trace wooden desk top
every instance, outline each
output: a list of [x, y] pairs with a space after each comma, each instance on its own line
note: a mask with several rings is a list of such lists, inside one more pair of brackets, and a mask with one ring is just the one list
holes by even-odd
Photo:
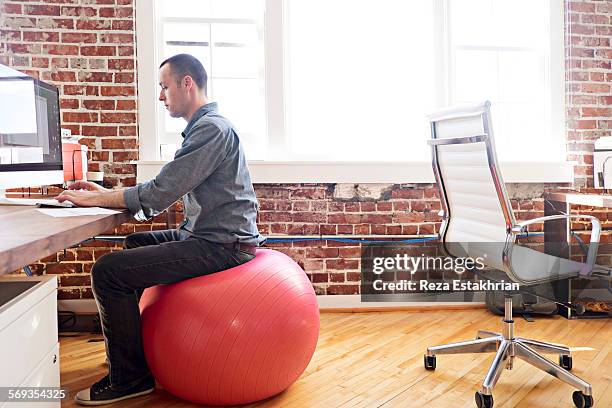
[[68, 217], [62, 218], [48, 216], [37, 211], [35, 207], [17, 206], [0, 206], [0, 275], [20, 269], [24, 266], [69, 247], [119, 225], [131, 219], [129, 214], [126, 210], [119, 214], [90, 216]]
[[549, 191], [544, 193], [544, 198], [548, 200], [572, 204], [597, 207], [612, 208], [612, 194], [608, 194], [608, 190], [592, 188], [578, 191], [574, 190], [559, 190]]

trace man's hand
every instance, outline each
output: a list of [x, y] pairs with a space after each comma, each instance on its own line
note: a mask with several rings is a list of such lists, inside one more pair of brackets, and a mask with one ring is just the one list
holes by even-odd
[[98, 184], [91, 182], [79, 180], [69, 185], [68, 189], [71, 190], [78, 190], [99, 191], [111, 191]]
[[115, 190], [104, 189], [100, 191], [97, 187], [95, 191], [85, 190], [66, 190], [55, 198], [60, 202], [69, 201], [77, 206], [88, 207], [99, 206], [99, 207], [122, 208], [127, 208], [123, 195], [123, 189]]

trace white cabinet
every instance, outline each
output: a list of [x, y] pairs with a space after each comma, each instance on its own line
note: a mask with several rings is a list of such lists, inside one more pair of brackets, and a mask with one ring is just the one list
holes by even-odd
[[[0, 359], [2, 366], [0, 373], [0, 387], [60, 387], [59, 368], [59, 349], [57, 325], [57, 280], [55, 276], [28, 277], [12, 276], [0, 276]], [[38, 407], [59, 407], [61, 402], [30, 403], [25, 404]], [[24, 403], [0, 403], [0, 407], [19, 406], [24, 407]]]

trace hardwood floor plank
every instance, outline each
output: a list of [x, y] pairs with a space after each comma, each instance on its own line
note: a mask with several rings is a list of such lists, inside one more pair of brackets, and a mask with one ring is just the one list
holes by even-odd
[[[481, 309], [467, 310], [370, 312], [364, 313], [322, 313], [321, 318], [321, 334], [314, 357], [302, 377], [285, 392], [273, 398], [250, 405], [257, 408], [295, 407], [322, 408], [339, 407], [346, 408], [393, 407], [474, 408], [474, 392], [479, 389], [493, 357], [493, 353], [466, 355], [440, 355], [437, 359], [437, 370], [432, 372], [423, 369], [423, 357], [426, 347], [474, 338], [478, 329], [501, 331], [500, 317]], [[516, 321], [515, 335], [544, 341], [592, 348], [574, 352], [574, 373], [592, 384], [596, 407], [612, 406], [612, 321], [608, 319], [597, 320], [569, 321], [559, 317], [536, 318], [536, 322], [530, 323], [518, 317]], [[516, 358], [513, 370], [504, 370], [494, 392], [495, 406], [507, 408], [572, 408], [572, 387]], [[100, 339], [100, 335], [84, 335], [61, 338], [61, 385], [70, 389], [70, 400], [64, 401], [63, 407], [76, 407], [72, 399], [77, 391], [88, 386], [106, 373], [104, 342], [87, 342], [91, 339]], [[163, 389], [158, 389], [154, 393], [138, 399], [124, 401], [113, 406], [133, 408], [145, 407], [176, 408], [196, 407], [197, 405], [177, 399]]]

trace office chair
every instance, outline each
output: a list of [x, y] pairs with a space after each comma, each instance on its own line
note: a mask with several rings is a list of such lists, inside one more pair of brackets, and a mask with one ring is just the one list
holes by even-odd
[[[600, 233], [600, 222], [593, 216], [559, 214], [517, 223], [497, 163], [490, 112], [490, 102], [480, 104], [445, 109], [430, 116], [431, 132], [432, 164], [442, 204], [443, 220], [440, 232], [440, 240], [447, 253], [452, 256], [483, 257], [485, 265], [490, 269], [484, 270], [480, 276], [498, 282], [503, 279], [521, 284], [521, 288], [591, 274], [593, 270]], [[475, 393], [477, 408], [491, 408], [493, 404], [492, 392], [504, 368], [512, 369], [515, 356], [577, 388], [573, 395], [575, 407], [586, 408], [594, 406], [591, 385], [570, 372], [572, 365], [571, 351], [568, 347], [515, 336], [512, 315], [512, 292], [505, 292], [505, 313], [502, 333], [479, 331], [476, 339], [428, 348], [424, 358], [425, 369], [432, 370], [436, 369], [436, 355], [443, 354], [479, 353], [493, 352], [495, 356], [483, 382], [481, 390]], [[590, 220], [592, 228], [591, 240], [585, 263], [565, 259], [542, 253], [527, 247], [515, 245], [516, 240], [531, 224], [561, 218], [578, 218]], [[559, 354], [559, 365], [545, 358], [538, 353]], [[568, 307], [572, 305], [554, 300]]]

